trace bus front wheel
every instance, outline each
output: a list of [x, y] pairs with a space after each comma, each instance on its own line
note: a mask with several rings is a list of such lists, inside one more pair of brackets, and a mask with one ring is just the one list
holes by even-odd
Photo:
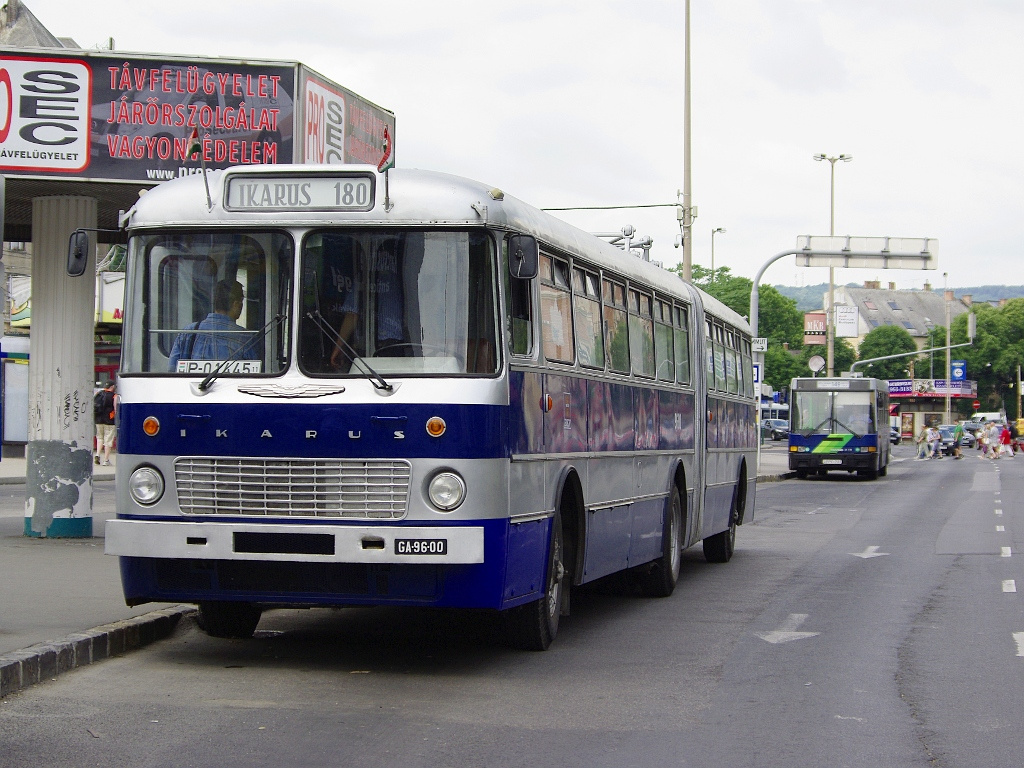
[[549, 647], [557, 633], [561, 611], [563, 580], [565, 576], [561, 515], [557, 511], [552, 520], [549, 541], [549, 552], [544, 596], [540, 599], [509, 610], [506, 615], [506, 626], [510, 645], [521, 650], [543, 651]]
[[197, 620], [198, 625], [210, 636], [221, 638], [251, 638], [261, 617], [262, 610], [252, 603], [236, 602], [200, 602]]

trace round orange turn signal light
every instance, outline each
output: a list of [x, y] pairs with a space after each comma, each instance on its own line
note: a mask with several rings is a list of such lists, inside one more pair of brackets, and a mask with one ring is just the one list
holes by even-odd
[[151, 437], [156, 436], [160, 429], [160, 423], [156, 417], [150, 416], [143, 421], [142, 427], [145, 434]]
[[431, 417], [426, 423], [426, 430], [429, 435], [436, 438], [442, 436], [446, 430], [446, 422], [440, 417]]

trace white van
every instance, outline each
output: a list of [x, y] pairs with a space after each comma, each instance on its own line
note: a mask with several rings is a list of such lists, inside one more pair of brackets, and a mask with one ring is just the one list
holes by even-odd
[[979, 412], [972, 415], [970, 421], [979, 423], [998, 422], [1005, 422], [1005, 414], [1000, 412]]

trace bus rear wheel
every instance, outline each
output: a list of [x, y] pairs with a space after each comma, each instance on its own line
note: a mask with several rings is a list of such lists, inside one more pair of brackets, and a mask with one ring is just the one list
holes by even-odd
[[547, 650], [557, 633], [561, 611], [563, 580], [565, 573], [563, 547], [563, 535], [560, 514], [556, 512], [552, 520], [549, 541], [549, 551], [544, 596], [540, 599], [509, 610], [506, 615], [506, 625], [509, 645], [520, 650], [542, 651]]
[[724, 563], [729, 561], [734, 554], [737, 523], [742, 511], [741, 504], [745, 504], [745, 500], [741, 496], [741, 486], [739, 482], [734, 490], [729, 516], [729, 525], [726, 530], [703, 539], [703, 549], [706, 560], [711, 563]]
[[640, 589], [646, 595], [654, 597], [668, 597], [673, 593], [679, 578], [681, 559], [681, 545], [683, 518], [681, 495], [677, 486], [673, 485], [672, 492], [666, 506], [663, 528], [663, 553], [661, 558], [644, 567], [639, 576]]
[[242, 602], [200, 602], [197, 620], [198, 625], [210, 636], [221, 638], [252, 638], [263, 611], [254, 604]]

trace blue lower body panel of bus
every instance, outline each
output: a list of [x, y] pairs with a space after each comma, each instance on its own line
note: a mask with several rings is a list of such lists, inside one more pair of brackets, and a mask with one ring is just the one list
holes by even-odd
[[[507, 609], [539, 598], [544, 592], [551, 518], [516, 524], [506, 520], [474, 521], [473, 528], [483, 528], [483, 562], [467, 563], [427, 562], [438, 557], [424, 556], [423, 561], [387, 562], [348, 562], [317, 558], [316, 554], [293, 555], [300, 560], [260, 559], [248, 551], [246, 558], [227, 558], [120, 556], [120, 569], [126, 602], [131, 605], [154, 602], [234, 601], [282, 605], [391, 605]], [[405, 528], [402, 524], [376, 528], [398, 538]], [[446, 537], [445, 531], [460, 526], [434, 526], [437, 541]]]

